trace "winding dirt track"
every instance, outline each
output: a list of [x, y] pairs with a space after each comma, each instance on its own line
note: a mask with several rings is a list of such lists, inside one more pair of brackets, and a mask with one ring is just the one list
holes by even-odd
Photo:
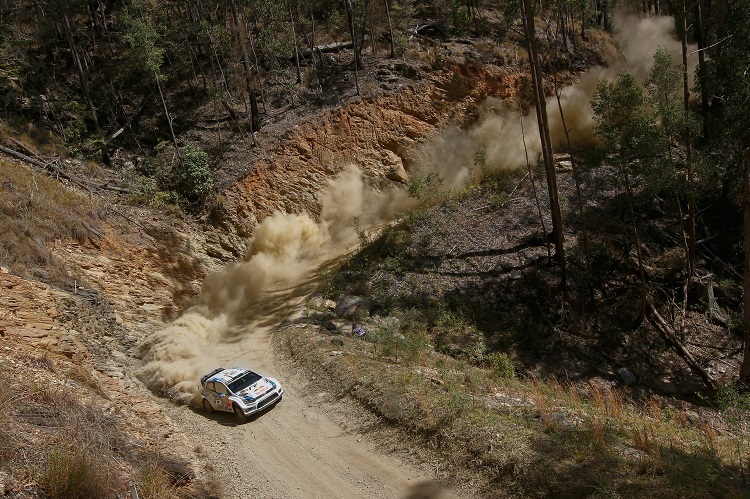
[[280, 379], [285, 390], [283, 400], [270, 409], [242, 424], [236, 424], [233, 415], [228, 413], [208, 413], [170, 404], [167, 411], [194, 447], [201, 446], [208, 462], [213, 463], [215, 476], [221, 484], [221, 497], [324, 498], [343, 498], [456, 497], [420, 470], [392, 455], [388, 455], [366, 436], [358, 433], [354, 424], [347, 424], [343, 404], [329, 401], [324, 386], [315, 394], [279, 361], [274, 360], [271, 341], [272, 330], [280, 325], [310, 289], [302, 283], [282, 292], [270, 293], [259, 306], [253, 307], [253, 322], [234, 327], [231, 336], [236, 339], [221, 346], [220, 353], [224, 366], [249, 366], [262, 373]]

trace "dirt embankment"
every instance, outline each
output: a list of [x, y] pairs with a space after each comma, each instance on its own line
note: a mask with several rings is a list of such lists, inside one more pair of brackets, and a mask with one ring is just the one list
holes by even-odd
[[[240, 492], [248, 478], [238, 478], [238, 470], [216, 470], [211, 463], [223, 453], [233, 451], [235, 435], [224, 426], [222, 444], [214, 449], [194, 443], [207, 431], [216, 432], [216, 423], [167, 404], [146, 391], [134, 374], [140, 363], [134, 358], [135, 346], [179, 315], [199, 293], [205, 275], [245, 252], [246, 241], [261, 220], [275, 211], [319, 213], [318, 193], [325, 184], [351, 162], [363, 170], [367, 183], [379, 190], [408, 183], [409, 175], [419, 175], [412, 152], [449, 124], [465, 125], [476, 117], [480, 101], [488, 94], [508, 98], [518, 83], [511, 69], [476, 70], [466, 66], [405, 85], [399, 94], [360, 99], [344, 107], [310, 119], [285, 132], [274, 147], [269, 139], [263, 142], [249, 174], [226, 190], [215, 225], [202, 227], [132, 207], [120, 206], [102, 223], [104, 238], [93, 238], [87, 243], [56, 241], [48, 250], [79, 273], [63, 290], [4, 273], [0, 275], [2, 285], [0, 327], [5, 350], [29, 352], [20, 360], [2, 362], [12, 375], [23, 376], [32, 371], [85, 393], [85, 399], [111, 414], [139, 441], [154, 449], [180, 454], [204, 478], [215, 475], [230, 484], [225, 490]], [[280, 439], [286, 439], [281, 464], [307, 463], [296, 476], [295, 496], [304, 496], [305, 474], [316, 474], [322, 458], [335, 468], [328, 482], [342, 484], [337, 490], [322, 484], [316, 490], [334, 495], [393, 495], [411, 482], [418, 489], [424, 474], [409, 468], [395, 474], [399, 464], [377, 457], [365, 461], [369, 447], [360, 446], [359, 430], [347, 430], [338, 442], [299, 442], [309, 432], [303, 427], [311, 417], [321, 425], [328, 415], [305, 402], [305, 384], [291, 385], [289, 404], [294, 413], [280, 424], [273, 418], [258, 422], [270, 432], [277, 426], [287, 430], [270, 434], [268, 444], [277, 447]], [[241, 453], [236, 460], [244, 477], [268, 457], [260, 448], [252, 459]], [[345, 459], [362, 459], [365, 465], [349, 466], [337, 456], [337, 448], [347, 448]], [[227, 160], [241, 162], [243, 152], [237, 144]], [[268, 359], [257, 359], [271, 371], [285, 371]], [[39, 358], [49, 359], [54, 369], [31, 365]], [[239, 429], [248, 446], [253, 437], [249, 427]], [[254, 353], [273, 357], [266, 337], [264, 350]], [[271, 489], [284, 494], [290, 492], [277, 482]], [[337, 426], [325, 423], [325, 432], [335, 433]], [[296, 455], [296, 448], [309, 449], [301, 457]], [[178, 419], [198, 419], [187, 425]], [[365, 470], [369, 462], [376, 471]]]
[[[224, 194], [224, 200], [218, 211], [220, 228], [231, 235], [235, 245], [241, 245], [261, 220], [276, 211], [287, 213], [318, 213], [320, 205], [317, 195], [324, 185], [348, 164], [356, 164], [364, 173], [373, 187], [382, 189], [407, 183], [411, 176], [422, 174], [414, 156], [418, 146], [428, 141], [448, 125], [461, 126], [473, 123], [479, 111], [479, 105], [488, 95], [506, 100], [516, 93], [518, 84], [517, 69], [492, 67], [479, 69], [469, 65], [433, 74], [424, 80], [405, 84], [397, 94], [358, 99], [340, 109], [331, 110], [293, 127], [278, 141], [278, 145], [263, 150], [247, 176], [232, 185]], [[227, 162], [242, 162], [242, 151], [236, 148], [228, 154]]]

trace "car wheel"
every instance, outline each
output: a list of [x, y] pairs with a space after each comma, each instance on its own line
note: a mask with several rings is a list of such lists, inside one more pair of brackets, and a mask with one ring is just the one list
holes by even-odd
[[241, 408], [236, 404], [233, 404], [233, 408], [236, 420], [240, 423], [244, 422], [245, 420], [245, 415]]
[[210, 414], [214, 412], [214, 409], [211, 404], [208, 400], [204, 398], [202, 401], [203, 407], [204, 408], [206, 412]]

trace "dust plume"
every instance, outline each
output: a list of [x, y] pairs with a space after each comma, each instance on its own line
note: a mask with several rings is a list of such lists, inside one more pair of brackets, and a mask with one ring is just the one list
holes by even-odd
[[[594, 114], [590, 104], [599, 82], [603, 80], [614, 81], [622, 71], [626, 71], [632, 74], [641, 82], [648, 78], [653, 67], [653, 56], [658, 48], [664, 48], [671, 56], [674, 64], [681, 64], [682, 58], [681, 42], [677, 38], [674, 18], [667, 16], [640, 17], [632, 14], [623, 14], [615, 16], [615, 30], [617, 43], [621, 50], [623, 57], [608, 62], [607, 67], [597, 66], [591, 68], [582, 75], [576, 85], [564, 87], [560, 91], [560, 99], [567, 127], [574, 145], [586, 145], [594, 141]], [[547, 111], [553, 144], [553, 148], [567, 147], [565, 135], [556, 98], [553, 97], [547, 101]], [[688, 58], [689, 86], [693, 86], [693, 76], [697, 62], [696, 57]], [[694, 46], [688, 46], [688, 53], [694, 50]]]
[[245, 324], [263, 313], [263, 302], [269, 293], [277, 289], [293, 287], [307, 277], [317, 259], [343, 242], [355, 240], [354, 218], [359, 218], [364, 226], [391, 218], [397, 211], [411, 207], [413, 202], [400, 189], [377, 193], [365, 183], [360, 170], [349, 165], [320, 192], [321, 214], [317, 221], [306, 213], [294, 214], [275, 213], [263, 220], [255, 230], [243, 261], [227, 265], [223, 271], [209, 276], [205, 282], [198, 302], [170, 325], [152, 335], [138, 347], [144, 364], [137, 374], [151, 389], [187, 404], [198, 394], [198, 379], [221, 362], [220, 347], [238, 339], [235, 324]]
[[[534, 111], [523, 118], [523, 133], [521, 122], [521, 114], [515, 102], [508, 103], [491, 97], [481, 103], [477, 123], [467, 130], [451, 129], [419, 148], [411, 175], [424, 175], [432, 170], [438, 172], [443, 179], [443, 188], [450, 189], [462, 187], [473, 174], [475, 156], [480, 149], [485, 151], [485, 168], [488, 172], [525, 166], [527, 152], [533, 165], [541, 152], [536, 115]], [[642, 82], [647, 78], [653, 66], [653, 55], [660, 46], [666, 49], [676, 64], [681, 62], [681, 42], [676, 38], [675, 18], [664, 16], [640, 17], [636, 15], [617, 15], [615, 21], [617, 42], [623, 56], [609, 61], [606, 67], [594, 66], [580, 76], [577, 84], [560, 88], [560, 103], [573, 144], [581, 147], [594, 141], [594, 115], [590, 103], [601, 80], [614, 81], [622, 71], [628, 71]], [[554, 96], [547, 100], [547, 113], [554, 150], [568, 147], [560, 116], [557, 100]], [[696, 62], [695, 55], [689, 61], [688, 71], [692, 78]], [[548, 74], [544, 80], [549, 89], [551, 82]], [[691, 45], [687, 52], [695, 50]]]

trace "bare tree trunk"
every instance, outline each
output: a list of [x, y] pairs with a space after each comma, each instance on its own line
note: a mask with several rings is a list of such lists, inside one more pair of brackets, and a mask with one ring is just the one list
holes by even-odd
[[358, 72], [361, 63], [360, 61], [359, 50], [356, 38], [354, 15], [352, 0], [345, 0], [346, 8], [354, 54], [354, 67], [355, 79], [356, 95], [360, 95], [358, 76]]
[[566, 137], [576, 191], [578, 209], [580, 220], [581, 218], [583, 243], [587, 269], [590, 275], [592, 271], [591, 258], [589, 244], [588, 231], [583, 208], [583, 201], [580, 184], [580, 178], [578, 168], [573, 157], [573, 150], [569, 130], [566, 125], [563, 109], [561, 105], [560, 94], [557, 81], [557, 74], [554, 80], [556, 98], [564, 131]]
[[160, 97], [168, 124], [175, 149], [178, 156], [181, 160], [180, 152], [173, 126], [173, 120], [168, 108], [160, 83], [158, 75], [154, 73], [155, 78]]
[[626, 186], [626, 193], [628, 197], [628, 208], [631, 221], [631, 227], [636, 248], [639, 275], [640, 293], [640, 302], [638, 324], [641, 324], [645, 318], [647, 299], [645, 275], [645, 271], [639, 235], [636, 224], [633, 204], [633, 200], [630, 176], [626, 172], [625, 176]]
[[310, 9], [311, 34], [310, 44], [309, 51], [310, 49], [311, 58], [313, 66], [315, 66], [314, 48], [316, 44], [315, 39], [316, 41], [315, 30], [315, 23], [313, 9], [313, 5], [311, 0], [308, 0]]
[[[97, 116], [97, 112], [90, 94], [87, 78], [82, 64], [80, 55], [74, 38], [65, 0], [59, 0], [59, 5], [61, 9], [64, 32], [70, 48], [75, 67], [79, 77], [82, 93], [90, 112], [95, 128], [96, 133], [98, 138], [102, 140], [103, 136]], [[102, 142], [101, 150], [102, 156], [102, 161], [107, 165], [111, 164], [106, 143]]]
[[390, 58], [395, 58], [394, 35], [391, 18], [389, 4], [389, 0], [384, 0], [386, 11], [389, 29], [390, 39]]
[[695, 17], [694, 32], [698, 47], [699, 67], [698, 73], [701, 92], [701, 103], [702, 125], [703, 136], [706, 141], [709, 137], [708, 120], [709, 106], [707, 88], [706, 89], [707, 79], [707, 70], [705, 56], [705, 42], [703, 20], [702, 16], [701, 1], [695, 2]]
[[230, 4], [235, 25], [238, 31], [238, 36], [243, 59], [243, 64], [245, 71], [246, 86], [251, 109], [251, 129], [254, 137], [254, 133], [260, 130], [260, 118], [255, 87], [249, 61], [249, 56], [246, 44], [246, 36], [244, 23], [241, 22], [238, 13], [235, 0], [231, 0]]
[[533, 89], [543, 155], [545, 166], [545, 171], [548, 187], [553, 233], [556, 252], [555, 256], [560, 265], [561, 273], [561, 288], [566, 289], [566, 275], [563, 231], [556, 176], [548, 122], [542, 76], [536, 44], [533, 7], [531, 0], [523, 0], [527, 47], [529, 54]]
[[687, 19], [686, 2], [683, 0], [682, 9], [682, 34], [681, 38], [682, 50], [683, 78], [683, 89], [684, 111], [685, 130], [687, 181], [688, 187], [688, 226], [687, 230], [688, 238], [688, 276], [692, 277], [695, 266], [696, 217], [695, 210], [695, 199], [692, 191], [694, 184], [692, 162], [692, 157], [691, 134], [688, 118], [689, 112], [689, 90], [687, 56]]
[[292, 38], [294, 46], [295, 58], [296, 73], [297, 83], [300, 84], [302, 83], [301, 69], [300, 66], [299, 53], [296, 35], [294, 23], [293, 12], [292, 13], [291, 1], [288, 4], [290, 20], [290, 24], [292, 32]]
[[543, 236], [548, 255], [548, 261], [551, 262], [552, 258], [551, 249], [549, 244], [548, 235], [542, 212], [541, 205], [536, 187], [533, 173], [530, 161], [529, 160], [528, 152], [525, 139], [525, 132], [523, 122], [523, 116], [521, 116], [520, 121], [522, 134], [522, 138], [526, 160], [527, 167], [534, 197], [537, 209], [541, 227], [543, 232]]
[[743, 318], [744, 340], [743, 362], [740, 368], [740, 373], [739, 378], [741, 383], [750, 386], [750, 146], [745, 151], [741, 171], [742, 175], [743, 187], [742, 203], [743, 207], [743, 223], [744, 267], [743, 290]]

